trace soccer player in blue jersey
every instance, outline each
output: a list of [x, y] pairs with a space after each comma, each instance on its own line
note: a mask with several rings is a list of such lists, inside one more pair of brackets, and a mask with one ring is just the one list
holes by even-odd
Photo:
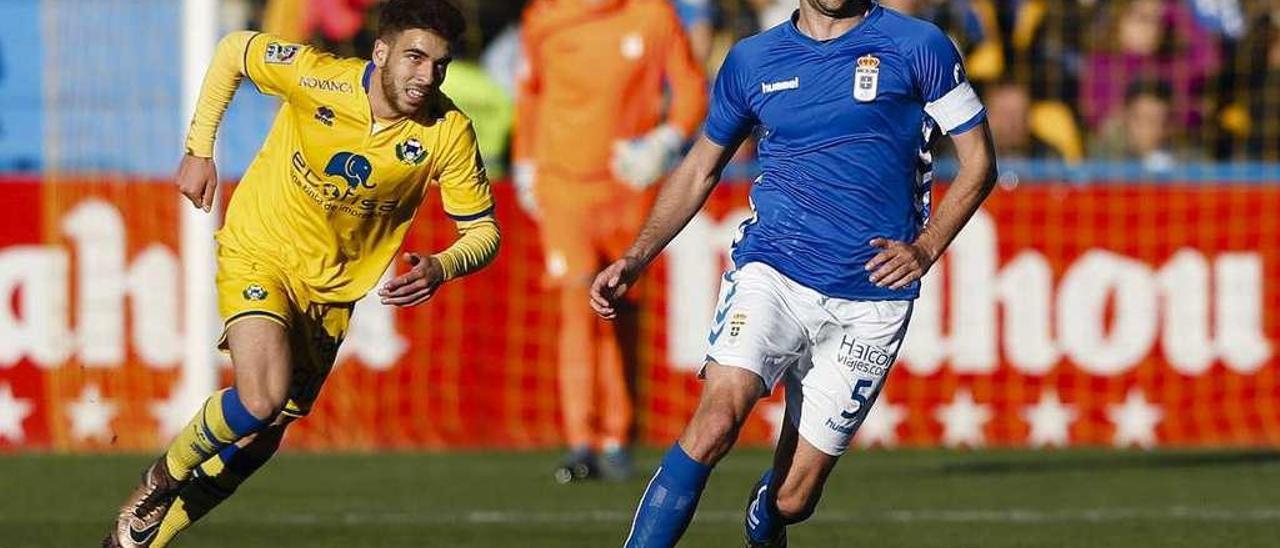
[[[864, 0], [803, 0], [790, 21], [740, 42], [730, 52], [718, 76], [704, 133], [664, 186], [642, 232], [625, 256], [600, 273], [591, 287], [591, 304], [602, 317], [613, 318], [620, 296], [700, 208], [747, 132], [757, 128], [762, 174], [750, 191], [754, 215], [744, 223], [732, 251], [734, 266], [725, 274], [710, 336], [700, 403], [677, 443], [667, 452], [640, 502], [625, 546], [633, 548], [673, 547], [687, 527], [712, 467], [729, 451], [754, 403], [782, 380], [786, 385], [786, 417], [772, 464], [751, 492], [745, 519], [747, 546], [786, 546], [785, 526], [805, 520], [814, 510], [828, 476], [876, 399], [901, 346], [921, 279], [992, 190], [996, 163], [983, 106], [967, 80], [959, 52], [939, 28]], [[941, 133], [952, 137], [961, 168], [947, 193], [930, 214], [931, 146]]]

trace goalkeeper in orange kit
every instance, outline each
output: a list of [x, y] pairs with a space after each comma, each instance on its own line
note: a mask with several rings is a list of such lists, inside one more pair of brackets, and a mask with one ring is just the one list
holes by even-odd
[[198, 207], [211, 211], [218, 181], [212, 157], [215, 132], [241, 78], [247, 78], [260, 90], [284, 100], [267, 139], [233, 196], [217, 240], [219, 309], [226, 323], [220, 347], [230, 352], [235, 375], [233, 386], [213, 394], [157, 461], [144, 472], [142, 482], [121, 508], [116, 525], [102, 544], [107, 547], [161, 547], [227, 497], [275, 453], [289, 423], [308, 414], [332, 366], [356, 301], [370, 291], [393, 260], [431, 184], [439, 185], [445, 212], [456, 222], [460, 237], [450, 248], [433, 255], [403, 253], [410, 270], [386, 283], [378, 292], [383, 305], [412, 306], [427, 302], [443, 282], [479, 270], [496, 255], [500, 239], [489, 186], [470, 120], [439, 90], [452, 54], [452, 45], [466, 26], [460, 11], [443, 0], [391, 0], [384, 5], [372, 61], [338, 58], [263, 33], [239, 32], [225, 36], [208, 71], [177, 179], [178, 188]]
[[593, 2], [534, 0], [525, 11], [522, 33], [527, 69], [522, 71], [517, 96], [517, 116], [514, 147], [514, 177], [522, 207], [539, 223], [548, 278], [558, 291], [561, 317], [558, 347], [559, 390], [563, 431], [570, 452], [556, 472], [557, 481], [565, 482], [599, 475], [607, 479], [624, 479], [632, 473], [628, 450], [633, 413], [620, 341], [635, 338], [596, 318], [582, 295], [606, 258], [619, 255], [638, 231], [652, 196], [651, 188], [664, 174], [687, 138], [693, 134], [706, 110], [706, 83], [672, 5], [666, 0], [597, 0]]

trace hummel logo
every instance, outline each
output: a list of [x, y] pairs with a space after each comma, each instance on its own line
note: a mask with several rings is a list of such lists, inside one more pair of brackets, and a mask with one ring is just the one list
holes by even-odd
[[141, 530], [135, 528], [132, 522], [129, 527], [129, 535], [131, 540], [138, 545], [142, 546], [146, 546], [159, 531], [160, 522], [157, 522]]
[[789, 80], [780, 81], [769, 83], [762, 83], [762, 93], [766, 94], [778, 91], [793, 90], [800, 88], [800, 81], [798, 77], [795, 77]]

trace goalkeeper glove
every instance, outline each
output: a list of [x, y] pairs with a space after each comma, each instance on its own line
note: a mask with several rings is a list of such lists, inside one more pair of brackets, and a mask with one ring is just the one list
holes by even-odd
[[663, 124], [640, 138], [614, 142], [611, 167], [614, 177], [635, 189], [644, 190], [668, 172], [675, 159], [684, 140], [679, 131], [669, 125]]

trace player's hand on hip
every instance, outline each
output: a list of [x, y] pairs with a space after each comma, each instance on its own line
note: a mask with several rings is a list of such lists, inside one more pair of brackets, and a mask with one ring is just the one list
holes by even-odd
[[193, 206], [207, 212], [211, 211], [214, 203], [218, 180], [215, 163], [212, 158], [204, 158], [186, 154], [182, 160], [176, 178], [176, 183], [181, 193], [192, 202]]
[[870, 272], [870, 281], [878, 286], [898, 290], [923, 277], [933, 263], [931, 256], [924, 248], [915, 244], [881, 238], [876, 238], [870, 241], [870, 245], [882, 250], [865, 265], [865, 269]]
[[413, 253], [403, 253], [402, 258], [410, 267], [409, 271], [386, 282], [378, 292], [382, 304], [409, 307], [421, 304], [431, 299], [444, 280], [444, 272], [437, 258]]
[[617, 303], [634, 282], [642, 267], [639, 260], [632, 257], [624, 257], [608, 266], [596, 276], [590, 288], [590, 304], [597, 314], [605, 319], [614, 319], [617, 315]]

